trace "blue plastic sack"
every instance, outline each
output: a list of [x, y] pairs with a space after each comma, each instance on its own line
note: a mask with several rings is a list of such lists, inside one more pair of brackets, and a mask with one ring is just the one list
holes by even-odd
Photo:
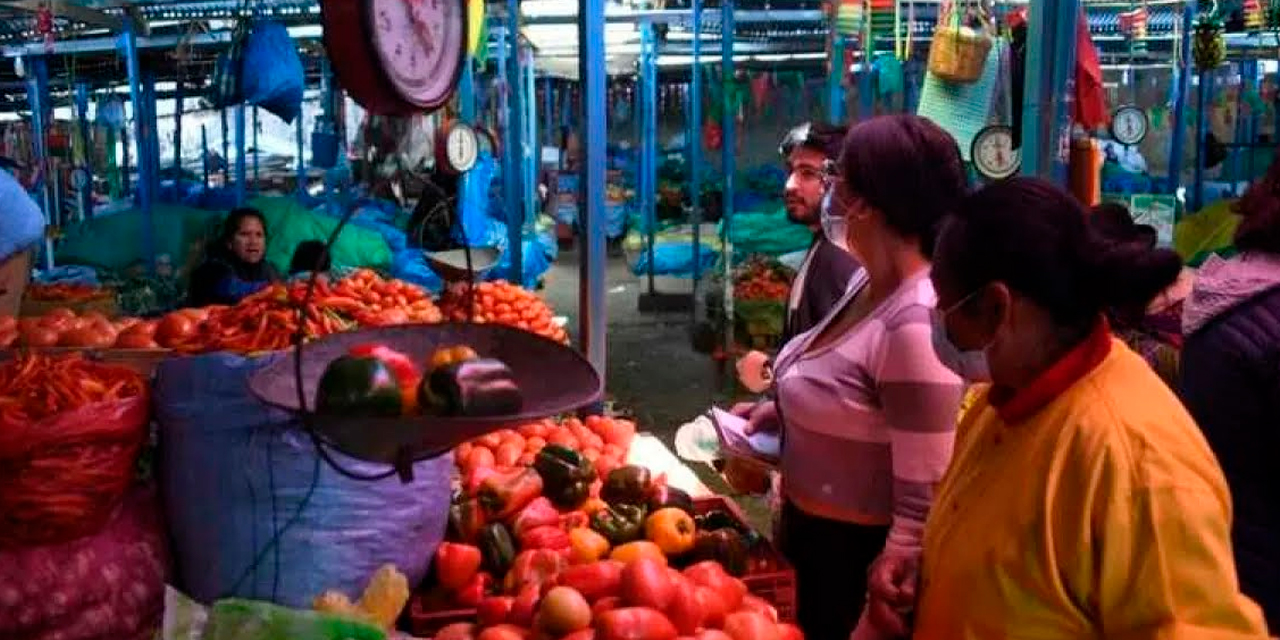
[[395, 254], [391, 268], [391, 274], [394, 278], [418, 285], [434, 293], [441, 291], [443, 287], [443, 279], [430, 268], [426, 261], [421, 249], [406, 249]]
[[[558, 247], [553, 234], [538, 233], [524, 238], [522, 242], [522, 269], [520, 285], [528, 289], [535, 288], [544, 274], [549, 270], [558, 252]], [[493, 269], [488, 272], [486, 278], [490, 280], [500, 280], [515, 281], [512, 265], [512, 256], [510, 251], [503, 251]]]
[[[379, 481], [358, 481], [342, 476], [322, 461], [298, 422], [282, 411], [271, 409], [253, 397], [247, 387], [248, 376], [280, 355], [248, 359], [224, 353], [166, 360], [158, 367], [154, 390], [154, 409], [160, 428], [160, 477], [175, 555], [178, 588], [204, 604], [226, 596], [268, 600], [290, 607], [309, 608], [313, 598], [331, 588], [356, 598], [381, 564], [394, 564], [413, 585], [420, 582], [445, 531], [451, 488], [452, 456], [446, 455], [414, 464], [414, 481], [403, 485], [395, 476]], [[364, 474], [376, 473], [387, 468], [358, 462], [334, 452], [334, 456], [345, 469]], [[278, 534], [280, 544], [268, 547]]]
[[6, 171], [0, 169], [0, 200], [6, 203], [5, 211], [0, 214], [0, 262], [22, 250], [32, 246], [44, 237], [44, 217], [39, 207], [15, 178]]
[[[692, 277], [694, 273], [692, 242], [685, 240], [665, 242], [656, 242], [654, 247], [653, 270], [654, 275], [682, 277]], [[699, 274], [705, 274], [714, 267], [719, 258], [719, 252], [702, 242], [699, 258], [700, 265]], [[649, 259], [648, 252], [642, 249], [632, 267], [633, 274], [638, 276], [648, 273]]]
[[295, 44], [283, 24], [272, 21], [255, 21], [244, 47], [241, 74], [241, 89], [244, 100], [250, 104], [257, 105], [281, 118], [286, 123], [291, 123], [300, 115], [305, 83], [305, 72]]
[[98, 287], [100, 283], [96, 271], [90, 267], [73, 265], [56, 266], [50, 270], [38, 271], [34, 278], [36, 282], [43, 284], [75, 284], [93, 287]]

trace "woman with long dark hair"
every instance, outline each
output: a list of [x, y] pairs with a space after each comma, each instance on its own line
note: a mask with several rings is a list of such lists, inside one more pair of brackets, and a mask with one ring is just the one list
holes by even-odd
[[279, 273], [266, 259], [267, 238], [265, 216], [254, 208], [241, 208], [231, 211], [223, 222], [219, 236], [209, 247], [205, 260], [192, 272], [188, 296], [188, 306], [231, 305], [281, 279]]
[[948, 133], [922, 117], [905, 115], [874, 118], [852, 128], [845, 137], [833, 180], [833, 206], [822, 214], [826, 238], [857, 258], [863, 269], [854, 275], [844, 296], [818, 325], [790, 340], [781, 350], [775, 364], [775, 401], [763, 403], [752, 413], [752, 429], [782, 429], [781, 491], [783, 503], [778, 524], [779, 545], [796, 570], [798, 623], [808, 638], [844, 640], [855, 627], [863, 606], [866, 570], [878, 555], [915, 558], [934, 490], [948, 463], [962, 387], [960, 379], [938, 362], [929, 339], [929, 314], [935, 300], [929, 270], [937, 223], [966, 192], [966, 177], [959, 149]]
[[1089, 229], [1085, 207], [1064, 190], [1039, 179], [1015, 178], [987, 186], [964, 201], [942, 228], [931, 276], [938, 295], [932, 326], [936, 351], [947, 367], [976, 385], [978, 398], [958, 427], [954, 458], [939, 486], [924, 536], [918, 577], [905, 563], [878, 563], [871, 572], [871, 620], [884, 632], [906, 633], [902, 611], [915, 605], [913, 637], [917, 640], [1132, 638], [1266, 638], [1266, 628], [1257, 606], [1239, 592], [1229, 536], [1232, 506], [1224, 476], [1195, 422], [1146, 362], [1111, 334], [1105, 310], [1148, 300], [1177, 277], [1182, 264], [1177, 254], [1106, 241]]

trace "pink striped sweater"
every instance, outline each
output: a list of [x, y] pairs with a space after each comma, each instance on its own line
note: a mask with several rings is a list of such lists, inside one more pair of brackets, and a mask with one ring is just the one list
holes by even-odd
[[887, 546], [907, 550], [918, 549], [936, 484], [940, 481], [951, 456], [957, 414], [963, 390], [962, 381], [938, 361], [932, 346], [929, 314], [937, 299], [926, 271], [911, 277], [854, 327], [825, 345], [813, 349], [812, 342], [867, 283], [865, 272], [857, 273], [843, 299], [820, 324], [786, 343], [775, 363], [778, 404], [785, 426], [782, 462], [783, 494], [802, 510], [823, 517], [869, 525], [891, 525]]

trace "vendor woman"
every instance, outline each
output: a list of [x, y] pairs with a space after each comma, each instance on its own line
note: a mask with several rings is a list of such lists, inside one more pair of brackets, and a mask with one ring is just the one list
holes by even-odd
[[192, 272], [187, 305], [194, 307], [213, 305], [231, 305], [279, 280], [279, 274], [265, 258], [266, 246], [266, 225], [263, 213], [251, 208], [240, 208], [231, 212], [224, 221], [219, 238], [210, 246], [204, 262]]

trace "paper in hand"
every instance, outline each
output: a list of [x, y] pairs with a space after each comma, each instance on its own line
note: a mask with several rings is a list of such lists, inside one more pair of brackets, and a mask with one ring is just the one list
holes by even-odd
[[751, 458], [770, 465], [776, 464], [780, 458], [780, 440], [778, 434], [759, 432], [748, 435], [745, 431], [748, 421], [731, 413], [713, 407], [709, 413], [717, 431], [722, 447], [735, 456]]

